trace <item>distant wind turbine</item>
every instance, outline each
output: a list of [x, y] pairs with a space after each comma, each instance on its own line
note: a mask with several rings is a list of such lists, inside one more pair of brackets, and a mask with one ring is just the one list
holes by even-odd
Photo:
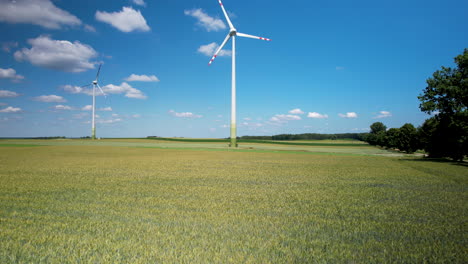
[[230, 147], [237, 147], [236, 124], [236, 73], [235, 50], [235, 44], [236, 36], [244, 37], [263, 40], [271, 41], [271, 39], [250, 35], [238, 32], [231, 22], [229, 17], [223, 5], [221, 0], [218, 0], [227, 22], [229, 24], [230, 30], [228, 34], [223, 42], [219, 47], [211, 59], [208, 64], [211, 65], [214, 60], [222, 49], [226, 44], [228, 40], [232, 38], [232, 82], [231, 87], [232, 85], [231, 94], [231, 120], [230, 143]]
[[93, 140], [96, 139], [96, 135], [95, 118], [95, 110], [96, 106], [95, 99], [96, 87], [99, 88], [100, 92], [105, 96], [105, 94], [101, 88], [98, 83], [98, 79], [99, 77], [100, 71], [102, 64], [100, 64], [96, 76], [95, 80], [92, 83], [82, 86], [83, 88], [86, 87], [93, 85], [93, 95], [92, 114], [92, 135], [91, 137]]

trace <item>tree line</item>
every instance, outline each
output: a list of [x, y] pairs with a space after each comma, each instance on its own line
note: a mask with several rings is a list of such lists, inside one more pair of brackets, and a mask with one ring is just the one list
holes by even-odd
[[364, 140], [365, 133], [352, 133], [330, 134], [308, 133], [301, 134], [281, 134], [270, 136], [243, 136], [239, 139], [250, 140], [254, 139], [257, 140], [328, 140], [347, 139]]
[[384, 124], [380, 122], [373, 123], [371, 126], [371, 131], [364, 139], [370, 144], [390, 148], [395, 148], [410, 153], [420, 149], [424, 150], [431, 157], [437, 158], [446, 157], [461, 161], [464, 157], [468, 155], [468, 49], [465, 49], [463, 53], [455, 57], [456, 68], [445, 67], [433, 73], [432, 77], [427, 79], [427, 85], [423, 92], [418, 98], [421, 102], [420, 107], [421, 111], [431, 115], [421, 126], [416, 129], [412, 124], [406, 124], [399, 128], [392, 128], [387, 130]]

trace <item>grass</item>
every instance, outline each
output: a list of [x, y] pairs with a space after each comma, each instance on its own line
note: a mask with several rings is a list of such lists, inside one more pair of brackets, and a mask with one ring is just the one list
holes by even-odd
[[429, 161], [405, 157], [394, 158], [371, 155], [332, 155], [274, 152], [245, 152], [147, 148], [115, 145], [50, 145], [17, 148], [3, 144], [0, 150], [0, 263], [279, 263], [467, 263], [467, 167], [449, 162]]

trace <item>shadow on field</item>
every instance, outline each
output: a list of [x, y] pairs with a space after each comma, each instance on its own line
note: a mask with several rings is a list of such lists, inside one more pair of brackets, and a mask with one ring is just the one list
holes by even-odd
[[448, 164], [460, 166], [468, 168], [468, 162], [466, 161], [455, 161], [445, 158], [404, 158], [399, 160], [406, 161], [427, 162], [448, 163], [446, 164]]

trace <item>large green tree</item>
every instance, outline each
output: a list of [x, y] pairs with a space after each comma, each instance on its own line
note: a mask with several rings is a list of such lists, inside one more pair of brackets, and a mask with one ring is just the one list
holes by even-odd
[[417, 132], [416, 128], [411, 124], [409, 123], [405, 123], [398, 131], [398, 135], [396, 138], [396, 144], [397, 148], [408, 153], [412, 153], [416, 151], [418, 148], [419, 144]]
[[434, 117], [426, 121], [421, 130], [425, 144], [424, 149], [428, 151], [430, 156], [437, 157], [450, 157], [456, 160], [462, 160], [465, 155], [468, 155], [468, 49], [465, 49], [463, 53], [455, 57], [456, 68], [444, 67], [440, 70], [434, 72], [433, 76], [427, 80], [427, 86], [423, 92], [418, 98], [421, 102], [420, 109], [429, 114], [434, 114]]

